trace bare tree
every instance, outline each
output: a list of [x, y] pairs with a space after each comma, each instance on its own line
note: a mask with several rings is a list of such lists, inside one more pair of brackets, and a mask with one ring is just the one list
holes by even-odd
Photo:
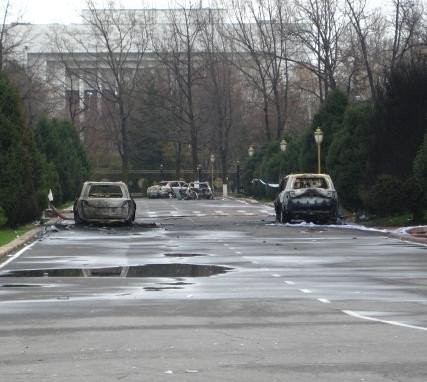
[[67, 74], [71, 78], [77, 78], [85, 83], [85, 87], [90, 91], [94, 91], [102, 100], [103, 108], [99, 111], [109, 118], [104, 119], [105, 126], [119, 153], [122, 164], [122, 177], [124, 181], [128, 181], [129, 159], [129, 118], [134, 106], [134, 97], [137, 92], [139, 83], [141, 79], [142, 67], [148, 42], [147, 26], [149, 22], [144, 11], [138, 14], [133, 10], [117, 10], [114, 1], [108, 2], [108, 7], [104, 9], [97, 9], [93, 0], [87, 0], [88, 8], [83, 17], [87, 28], [83, 34], [75, 31], [62, 31], [62, 35], [57, 34], [55, 42], [56, 48]]
[[327, 96], [329, 89], [335, 89], [337, 85], [336, 76], [336, 71], [340, 56], [340, 42], [346, 23], [342, 16], [338, 13], [338, 0], [296, 0], [294, 32], [303, 49], [301, 49], [297, 62], [317, 76], [319, 84], [318, 95], [321, 101]]
[[231, 137], [232, 130], [239, 126], [239, 122], [240, 118], [236, 118], [239, 103], [241, 103], [239, 91], [240, 73], [233, 65], [230, 65], [230, 54], [224, 31], [225, 25], [222, 11], [218, 9], [214, 9], [208, 13], [201, 36], [203, 50], [204, 52], [204, 64], [206, 68], [206, 77], [203, 83], [203, 86], [206, 93], [204, 105], [202, 106], [205, 112], [206, 119], [211, 126], [210, 152], [219, 154], [219, 159], [221, 167], [222, 177], [225, 181], [228, 177], [228, 165], [230, 153]]
[[180, 126], [186, 126], [189, 136], [188, 142], [191, 146], [191, 151], [193, 175], [196, 176], [199, 162], [199, 145], [200, 121], [197, 112], [195, 96], [196, 87], [204, 77], [202, 54], [200, 50], [200, 36], [203, 29], [203, 21], [200, 8], [189, 5], [188, 7], [182, 6], [178, 9], [168, 11], [167, 16], [168, 23], [162, 37], [153, 36], [153, 46], [159, 60], [169, 77], [170, 82], [168, 97], [169, 110], [179, 122]]
[[394, 7], [394, 17], [392, 22], [393, 28], [393, 40], [391, 58], [391, 67], [394, 67], [395, 63], [401, 59], [408, 51], [419, 45], [426, 43], [425, 38], [427, 38], [425, 24], [425, 11], [422, 3], [415, 0], [392, 0]]
[[[232, 62], [245, 76], [251, 84], [261, 95], [265, 135], [266, 139], [278, 138], [282, 135], [285, 128], [286, 118], [289, 67], [288, 63], [289, 51], [289, 26], [287, 9], [281, 0], [257, 0], [253, 2], [242, 0], [232, 0], [231, 18], [234, 22], [231, 27], [226, 29], [227, 33], [226, 37], [230, 42], [232, 51], [235, 58]], [[276, 124], [275, 135], [271, 130], [272, 114], [270, 110], [271, 104], [274, 109], [274, 117]]]
[[345, 0], [347, 7], [349, 18], [357, 37], [364, 65], [368, 80], [370, 92], [373, 99], [376, 99], [376, 83], [374, 78], [374, 74], [370, 59], [368, 43], [368, 38], [371, 26], [376, 24], [377, 18], [373, 15], [369, 15], [366, 11], [366, 0]]

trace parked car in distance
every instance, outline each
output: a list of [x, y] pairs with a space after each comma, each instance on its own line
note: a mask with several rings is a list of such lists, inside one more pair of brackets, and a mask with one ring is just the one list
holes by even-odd
[[106, 223], [110, 223], [119, 222], [127, 224], [131, 224], [135, 219], [136, 207], [136, 203], [131, 197], [126, 184], [122, 182], [100, 182], [87, 181], [83, 185], [80, 195], [76, 200], [73, 208], [75, 224], [85, 224], [93, 222]]
[[196, 181], [194, 182], [190, 182], [188, 186], [187, 193], [187, 197], [190, 199], [213, 199], [213, 193], [208, 182], [200, 182]]
[[332, 181], [329, 175], [325, 174], [290, 174], [283, 179], [279, 186], [279, 193], [276, 198], [274, 203], [276, 216], [276, 220], [285, 223], [295, 219], [312, 221], [322, 223], [331, 223], [336, 224], [338, 217], [338, 197]]
[[147, 198], [176, 198], [178, 192], [185, 193], [188, 186], [186, 182], [182, 181], [162, 181], [158, 183], [160, 184], [153, 185], [147, 188]]

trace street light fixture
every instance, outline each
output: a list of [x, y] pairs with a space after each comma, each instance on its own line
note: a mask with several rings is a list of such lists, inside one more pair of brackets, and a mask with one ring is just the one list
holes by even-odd
[[255, 153], [255, 149], [253, 145], [250, 145], [248, 149], [248, 153], [249, 157], [252, 157], [254, 154]]
[[240, 193], [240, 161], [237, 161], [236, 166], [236, 183], [237, 193]]
[[[284, 139], [282, 139], [280, 143], [280, 149], [283, 154], [286, 151], [288, 144], [286, 140]], [[280, 177], [281, 177], [282, 166], [282, 162], [280, 159], [279, 166], [279, 184], [281, 181]]]
[[319, 127], [315, 130], [314, 134], [314, 138], [317, 145], [317, 152], [318, 170], [319, 175], [321, 172], [321, 160], [320, 147], [323, 140], [323, 133], [322, 131]]
[[198, 164], [197, 166], [198, 180], [200, 183], [201, 179], [201, 168], [202, 168], [201, 164]]
[[210, 155], [211, 169], [211, 180], [212, 190], [214, 193], [214, 169], [215, 155], [213, 154]]
[[285, 139], [282, 139], [280, 143], [280, 148], [281, 152], [285, 152], [287, 148], [288, 143], [287, 142]]
[[163, 175], [163, 164], [160, 164], [160, 177], [161, 179], [159, 180], [163, 180], [164, 176]]

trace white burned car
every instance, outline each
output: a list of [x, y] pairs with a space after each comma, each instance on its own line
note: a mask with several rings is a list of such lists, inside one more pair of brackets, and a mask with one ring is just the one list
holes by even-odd
[[329, 175], [325, 174], [292, 174], [285, 177], [282, 181], [279, 186], [280, 191], [274, 202], [276, 215], [276, 220], [285, 223], [294, 220], [305, 220], [323, 223], [331, 223], [336, 224], [338, 217], [338, 197], [332, 181]]
[[91, 222], [106, 223], [110, 223], [119, 222], [129, 224], [135, 220], [136, 207], [136, 203], [131, 197], [126, 184], [122, 182], [96, 182], [88, 181], [83, 184], [80, 196], [76, 200], [73, 208], [75, 224], [86, 224]]

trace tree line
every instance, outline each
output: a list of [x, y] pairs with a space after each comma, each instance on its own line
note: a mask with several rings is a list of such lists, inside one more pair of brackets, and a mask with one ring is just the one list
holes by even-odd
[[245, 175], [246, 187], [259, 196], [268, 195], [268, 189], [251, 184], [251, 178], [261, 178], [275, 180], [288, 173], [309, 172], [317, 172], [316, 144], [313, 135], [316, 128], [321, 127], [324, 133], [324, 139], [321, 145], [322, 150], [321, 165], [323, 171], [331, 174], [340, 197], [341, 204], [346, 210], [374, 214], [378, 216], [387, 216], [398, 213], [410, 212], [415, 222], [424, 219], [424, 211], [427, 206], [427, 157], [426, 153], [427, 61], [425, 56], [415, 56], [410, 59], [401, 61], [395, 65], [385, 74], [383, 82], [376, 87], [377, 98], [375, 102], [369, 101], [351, 101], [343, 91], [335, 90], [330, 93], [313, 119], [312, 124], [299, 136], [288, 135], [289, 142], [287, 152], [281, 152], [278, 141], [267, 144], [249, 161]]
[[0, 75], [0, 226], [6, 225], [14, 227], [39, 219], [42, 211], [47, 206], [49, 190], [52, 190], [55, 197], [55, 203], [61, 203], [72, 200], [76, 195], [81, 182], [89, 176], [89, 166], [82, 146], [75, 130], [69, 122], [63, 121], [40, 119], [34, 129], [30, 128], [25, 122], [23, 105], [17, 88], [9, 79], [6, 73], [2, 71]]
[[[120, 11], [113, 0], [100, 10], [89, 0], [83, 26], [72, 28], [65, 26], [57, 28], [52, 45], [66, 71], [65, 87], [82, 80], [103, 102], [103, 108], [91, 111], [97, 117], [75, 118], [81, 113], [88, 115], [90, 111], [88, 98], [70, 100], [70, 116], [82, 131], [89, 132], [97, 122], [116, 150], [121, 166], [123, 179], [127, 180], [129, 167], [159, 168], [160, 163], [176, 170], [176, 176], [180, 177], [182, 168], [191, 168], [195, 177], [198, 165], [208, 168], [210, 153], [218, 158], [215, 165], [225, 180], [236, 167], [236, 163], [246, 158], [248, 145], [261, 146], [289, 134], [300, 135], [311, 122], [315, 113], [332, 91], [339, 89], [351, 100], [379, 100], [378, 86], [384, 79], [387, 72], [424, 49], [426, 43], [425, 10], [419, 0], [390, 0], [388, 12], [373, 8], [365, 0], [236, 0], [210, 2], [211, 8], [201, 8], [199, 2], [187, 2], [182, 6], [160, 14], [146, 9], [140, 12], [134, 10]], [[96, 64], [89, 66], [74, 55], [76, 51], [83, 53]]]
[[[149, 9], [121, 11], [113, 0], [100, 10], [92, 0], [87, 0], [87, 9], [83, 14], [84, 24], [75, 26], [56, 26], [49, 40], [50, 47], [64, 70], [47, 72], [46, 84], [39, 80], [37, 60], [24, 68], [18, 65], [11, 75], [21, 84], [26, 120], [34, 127], [39, 114], [51, 115], [58, 112], [59, 98], [65, 94], [66, 106], [63, 115], [69, 119], [84, 140], [85, 150], [95, 167], [120, 168], [123, 180], [128, 181], [129, 168], [174, 169], [176, 178], [182, 177], [182, 170], [191, 168], [196, 177], [198, 166], [208, 169], [210, 154], [216, 154], [215, 168], [226, 182], [240, 162], [248, 174], [253, 161], [248, 161], [248, 146], [254, 146], [258, 156], [276, 146], [277, 141], [285, 137], [290, 142], [286, 155], [294, 151], [307, 158], [306, 165], [297, 168], [309, 171], [314, 155], [311, 128], [318, 126], [317, 120], [333, 95], [340, 93], [346, 100], [345, 110], [352, 105], [366, 104], [375, 109], [374, 117], [383, 122], [387, 118], [397, 123], [388, 113], [394, 111], [385, 95], [393, 75], [412, 62], [424, 60], [426, 43], [425, 12], [422, 2], [417, 0], [390, 0], [388, 9], [373, 9], [365, 0], [236, 0], [211, 2], [211, 8], [202, 8], [199, 2], [186, 2], [183, 6], [160, 13]], [[387, 174], [387, 167], [398, 158], [383, 154], [392, 150], [400, 152], [393, 143], [379, 140], [365, 150], [379, 152], [374, 166], [384, 166], [373, 174]], [[341, 117], [333, 117], [322, 122], [321, 126], [325, 133], [323, 148], [326, 153], [342, 125]], [[10, 50], [3, 50], [2, 60], [12, 66]], [[7, 46], [7, 34], [16, 26], [4, 25], [4, 42], [1, 46]], [[378, 122], [376, 135], [382, 136], [390, 127], [382, 122], [382, 135]], [[412, 104], [410, 100], [404, 104], [409, 115]], [[421, 81], [417, 88], [425, 88]]]

